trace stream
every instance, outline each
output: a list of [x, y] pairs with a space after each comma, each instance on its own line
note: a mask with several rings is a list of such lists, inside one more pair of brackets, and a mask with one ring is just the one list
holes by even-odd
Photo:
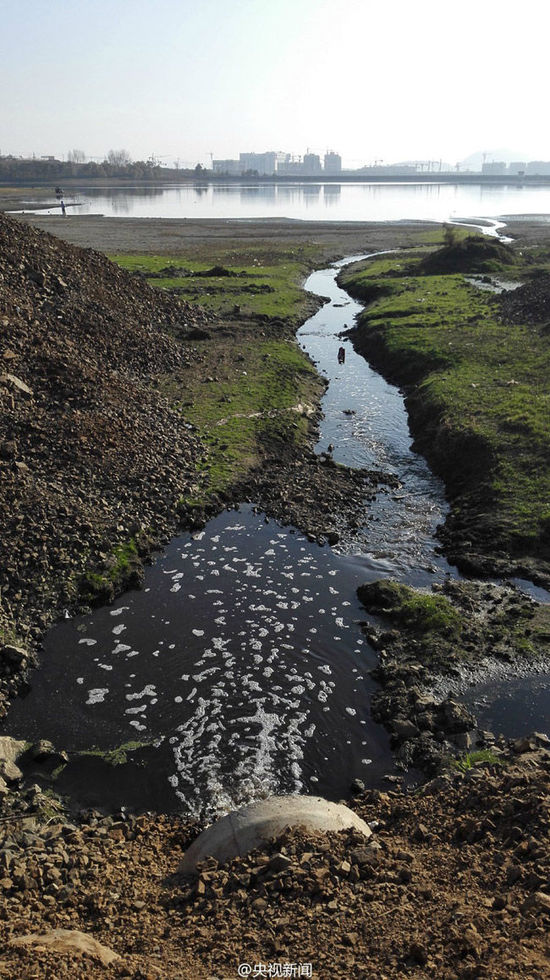
[[[387, 732], [371, 720], [369, 704], [375, 686], [369, 675], [378, 660], [360, 629], [366, 615], [355, 596], [358, 584], [388, 575], [415, 586], [426, 586], [456, 572], [438, 551], [435, 530], [447, 512], [442, 484], [413, 450], [402, 396], [337, 336], [351, 324], [361, 308], [335, 282], [341, 266], [366, 256], [354, 256], [309, 276], [305, 288], [330, 300], [300, 328], [298, 341], [330, 382], [324, 397], [318, 453], [332, 445], [334, 460], [355, 467], [379, 468], [397, 475], [400, 489], [383, 489], [365, 509], [365, 526], [332, 549], [312, 543], [295, 529], [282, 527], [248, 505], [219, 514], [202, 532], [176, 537], [147, 572], [144, 591], [125, 593], [111, 606], [58, 624], [46, 635], [41, 669], [34, 673], [31, 691], [13, 705], [9, 717], [9, 734], [28, 739], [46, 738], [69, 752], [96, 747], [102, 751], [132, 740], [147, 746], [146, 766], [131, 773], [131, 790], [120, 780], [121, 799], [208, 819], [267, 794], [310, 792], [336, 800], [348, 795], [353, 779], [377, 786], [394, 770]], [[96, 757], [90, 755], [88, 771], [79, 761], [81, 786], [105, 778]], [[343, 343], [346, 363], [338, 364], [336, 352]]]

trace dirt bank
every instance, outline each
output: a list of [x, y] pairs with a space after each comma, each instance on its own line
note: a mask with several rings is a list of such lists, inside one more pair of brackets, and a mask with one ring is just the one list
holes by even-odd
[[[199, 830], [177, 818], [84, 812], [68, 820], [34, 790], [15, 796], [0, 825], [0, 938], [0, 974], [16, 980], [47, 976], [60, 980], [89, 980], [96, 977], [127, 977], [136, 980], [237, 980], [239, 964], [272, 964], [303, 964], [302, 976], [398, 980], [544, 980], [549, 976], [550, 856], [548, 845], [550, 754], [542, 742], [532, 738], [502, 750], [497, 763], [477, 767], [467, 762], [410, 795], [398, 789], [359, 795], [351, 806], [375, 831], [369, 843], [352, 831], [318, 837], [290, 831], [260, 851], [222, 866], [207, 862], [198, 878], [184, 878], [176, 873], [182, 854]], [[56, 937], [52, 930], [64, 930], [58, 950], [23, 941], [30, 936]], [[85, 941], [101, 944], [82, 955]]]

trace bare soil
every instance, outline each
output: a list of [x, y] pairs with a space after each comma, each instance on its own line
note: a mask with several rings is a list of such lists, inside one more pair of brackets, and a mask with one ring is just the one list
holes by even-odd
[[[417, 793], [367, 791], [350, 805], [375, 829], [369, 843], [354, 831], [319, 836], [290, 831], [261, 850], [220, 867], [210, 858], [197, 878], [184, 878], [176, 872], [183, 853], [199, 830], [168, 816], [108, 817], [88, 811], [69, 824], [53, 814], [45, 824], [28, 812], [0, 825], [0, 946], [0, 975], [15, 980], [90, 980], [97, 977], [126, 977], [144, 980], [236, 980], [240, 963], [257, 969], [273, 963], [271, 976], [305, 976], [309, 974], [274, 972], [276, 964], [311, 965], [311, 976], [320, 980], [354, 977], [368, 980], [544, 980], [550, 976], [550, 852], [548, 846], [550, 752], [524, 743], [502, 756], [501, 765], [441, 776]], [[121, 957], [104, 967], [93, 956], [11, 945], [18, 937], [47, 933], [54, 929], [79, 930]]]

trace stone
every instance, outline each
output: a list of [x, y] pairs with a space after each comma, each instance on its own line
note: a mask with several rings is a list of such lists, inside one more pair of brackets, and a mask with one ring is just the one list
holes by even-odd
[[0, 374], [0, 383], [11, 390], [15, 390], [22, 394], [29, 396], [33, 395], [32, 389], [27, 386], [21, 379], [9, 373]]
[[517, 754], [523, 754], [528, 752], [532, 750], [535, 746], [534, 739], [528, 736], [526, 736], [514, 740], [512, 744], [513, 751]]
[[108, 966], [114, 962], [120, 960], [120, 956], [109, 948], [101, 944], [90, 936], [77, 930], [55, 929], [46, 933], [25, 935], [12, 938], [9, 942], [9, 946], [30, 948], [35, 947], [48, 950], [53, 950], [60, 953], [78, 953], [89, 956], [103, 965]]
[[23, 773], [15, 763], [9, 760], [0, 760], [0, 777], [9, 784], [19, 782], [23, 777]]
[[26, 751], [27, 745], [24, 741], [13, 738], [9, 736], [0, 736], [0, 761], [7, 761], [16, 763], [20, 757]]
[[322, 833], [353, 828], [368, 838], [373, 834], [367, 824], [345, 805], [333, 803], [318, 797], [296, 796], [273, 797], [258, 802], [231, 813], [211, 826], [196, 839], [186, 852], [179, 869], [183, 874], [194, 874], [199, 863], [211, 855], [222, 864], [238, 856], [243, 856], [270, 839], [277, 838], [288, 828], [300, 827], [311, 833]]
[[472, 747], [473, 741], [471, 734], [468, 732], [463, 732], [461, 733], [457, 733], [454, 737], [454, 741], [458, 749], [462, 751], [468, 751]]
[[408, 719], [396, 718], [391, 721], [391, 727], [393, 731], [399, 738], [406, 739], [416, 738], [420, 733], [416, 725]]
[[4, 644], [0, 649], [0, 655], [4, 661], [15, 667], [20, 667], [27, 663], [29, 656], [28, 651], [21, 647], [10, 644]]

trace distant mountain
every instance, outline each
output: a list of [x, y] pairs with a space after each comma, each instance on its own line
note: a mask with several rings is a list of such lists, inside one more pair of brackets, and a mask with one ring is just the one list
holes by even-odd
[[460, 170], [466, 170], [481, 171], [483, 162], [502, 162], [509, 163], [522, 161], [526, 162], [532, 158], [522, 150], [511, 150], [508, 148], [499, 148], [482, 151], [478, 151], [470, 155], [460, 162]]

